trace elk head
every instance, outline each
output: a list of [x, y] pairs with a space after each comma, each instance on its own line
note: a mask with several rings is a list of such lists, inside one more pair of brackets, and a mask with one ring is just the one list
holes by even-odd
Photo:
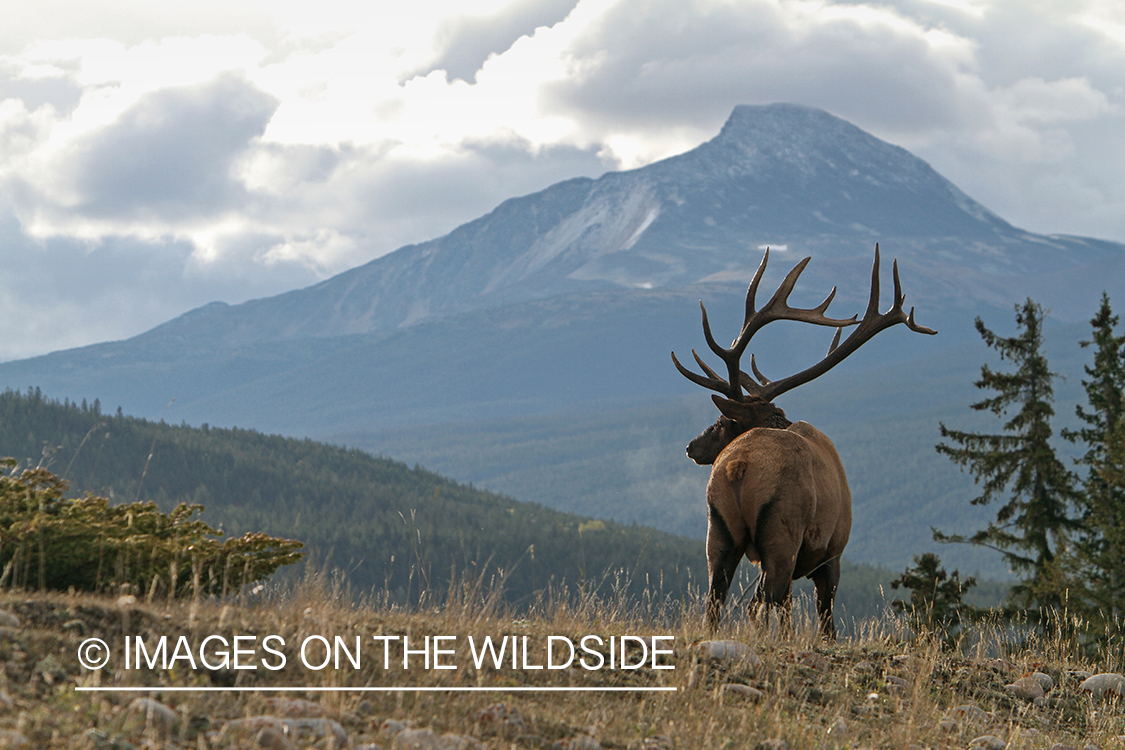
[[[878, 312], [880, 291], [879, 268], [879, 247], [876, 243], [869, 302], [861, 321], [856, 315], [846, 319], [829, 318], [825, 313], [836, 293], [835, 286], [821, 304], [811, 308], [794, 308], [789, 305], [788, 299], [798, 279], [810, 260], [807, 256], [790, 271], [769, 301], [760, 309], [756, 309], [756, 295], [769, 258], [768, 248], [747, 290], [743, 327], [728, 349], [719, 345], [712, 334], [705, 306], [700, 302], [704, 335], [709, 347], [726, 365], [726, 379], [710, 368], [693, 349], [692, 355], [704, 374], [699, 374], [684, 367], [672, 352], [672, 359], [679, 372], [694, 383], [722, 394], [727, 398], [712, 397], [722, 416], [688, 445], [687, 453], [697, 464], [712, 464], [722, 450], [739, 435], [755, 427], [787, 427], [790, 423], [781, 409], [772, 403], [774, 398], [827, 372], [880, 332], [901, 322], [913, 331], [932, 335], [937, 331], [915, 324], [913, 307], [908, 315], [903, 309], [904, 300], [896, 260], [893, 265], [894, 299], [891, 308], [882, 314]], [[767, 324], [780, 320], [798, 321], [837, 329], [826, 357], [813, 366], [783, 379], [772, 381], [761, 373], [752, 354], [751, 367], [754, 377], [741, 370], [740, 361], [752, 337]], [[856, 328], [841, 342], [842, 330], [852, 326]]]

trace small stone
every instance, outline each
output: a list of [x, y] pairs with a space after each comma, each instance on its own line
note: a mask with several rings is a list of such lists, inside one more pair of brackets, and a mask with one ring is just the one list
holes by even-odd
[[1054, 686], [1054, 682], [1050, 675], [1038, 671], [1034, 671], [1031, 676], [1039, 682], [1044, 692], [1045, 693], [1050, 691]]
[[391, 745], [391, 750], [479, 750], [483, 745], [473, 738], [461, 735], [449, 734], [439, 736], [430, 729], [406, 729], [396, 734]]
[[1092, 676], [1086, 679], [1079, 685], [1079, 689], [1083, 691], [1092, 693], [1095, 697], [1100, 697], [1107, 693], [1114, 693], [1118, 695], [1125, 695], [1125, 676], [1114, 673], [1100, 673]]
[[962, 704], [950, 710], [947, 714], [948, 718], [963, 720], [969, 723], [975, 724], [980, 723], [988, 719], [988, 714], [980, 708], [972, 704]]
[[296, 750], [296, 746], [282, 733], [272, 728], [267, 727], [262, 729], [255, 738], [258, 747], [268, 750]]
[[1016, 698], [1029, 701], [1043, 698], [1045, 693], [1041, 684], [1037, 679], [1032, 676], [1023, 677], [1010, 684], [1004, 686], [1006, 690], [1012, 693]]
[[15, 628], [21, 627], [20, 619], [13, 614], [5, 610], [0, 610], [0, 627]]
[[749, 699], [753, 702], [757, 702], [761, 700], [765, 697], [765, 693], [757, 688], [741, 684], [733, 683], [727, 683], [722, 686], [723, 692], [732, 694]]
[[693, 650], [710, 660], [725, 662], [745, 662], [753, 666], [761, 665], [761, 658], [746, 644], [738, 641], [728, 640], [721, 641], [704, 641], [694, 644]]
[[389, 737], [392, 737], [409, 728], [405, 722], [393, 719], [386, 719], [381, 724], [379, 728], [379, 734]]
[[143, 726], [152, 728], [162, 733], [172, 732], [179, 723], [179, 716], [175, 710], [154, 699], [145, 697], [140, 697], [133, 700], [129, 705], [127, 710], [134, 721]]
[[969, 748], [981, 748], [984, 750], [1004, 750], [1007, 746], [1006, 742], [1000, 738], [992, 735], [985, 735], [973, 739], [969, 744]]
[[229, 738], [248, 738], [255, 737], [264, 729], [271, 729], [281, 734], [286, 732], [285, 726], [281, 719], [271, 716], [256, 716], [227, 721], [218, 735], [225, 741]]
[[288, 718], [282, 720], [288, 736], [295, 737], [299, 740], [319, 740], [332, 737], [339, 747], [346, 747], [348, 737], [347, 732], [339, 723], [333, 720], [324, 718]]

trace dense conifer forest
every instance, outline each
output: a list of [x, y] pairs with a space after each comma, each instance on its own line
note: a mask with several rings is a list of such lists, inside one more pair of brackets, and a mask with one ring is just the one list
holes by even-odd
[[[680, 602], [707, 584], [703, 542], [641, 527], [581, 517], [459, 484], [427, 470], [343, 447], [237, 429], [179, 426], [104, 412], [100, 403], [59, 402], [33, 389], [0, 393], [0, 455], [16, 458], [19, 468], [44, 467], [65, 479], [74, 498], [90, 492], [117, 502], [152, 501], [166, 513], [182, 502], [204, 505], [202, 519], [230, 536], [259, 531], [304, 542], [308, 564], [342, 571], [354, 591], [388, 596], [392, 602], [416, 602], [422, 590], [430, 597], [444, 597], [451, 580], [502, 583], [505, 599], [516, 606], [530, 604], [540, 593], [585, 590], [607, 596], [656, 597]], [[875, 615], [886, 605], [883, 586], [893, 578], [889, 572], [846, 563], [838, 603], [845, 619]], [[750, 583], [753, 566], [744, 566], [745, 583]], [[292, 565], [280, 575], [297, 575]]]

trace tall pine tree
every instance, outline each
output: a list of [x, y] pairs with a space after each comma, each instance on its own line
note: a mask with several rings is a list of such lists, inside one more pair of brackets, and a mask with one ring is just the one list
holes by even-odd
[[938, 541], [960, 541], [1000, 550], [1012, 570], [1025, 576], [1012, 591], [1012, 603], [1020, 608], [1064, 609], [1069, 589], [1058, 552], [1077, 525], [1069, 513], [1075, 499], [1074, 478], [1051, 447], [1053, 407], [1053, 377], [1042, 349], [1043, 308], [1029, 299], [1015, 310], [1018, 335], [1006, 338], [993, 333], [978, 317], [976, 327], [987, 345], [1015, 366], [1014, 372], [997, 372], [984, 364], [976, 387], [996, 394], [970, 406], [976, 411], [989, 411], [1002, 419], [1015, 412], [1003, 425], [999, 435], [952, 430], [941, 424], [941, 436], [951, 442], [936, 445], [937, 450], [971, 473], [983, 491], [971, 504], [984, 505], [1003, 499], [994, 522], [968, 538], [933, 532]]
[[1076, 413], [1085, 426], [1077, 430], [1063, 430], [1064, 438], [1086, 445], [1086, 452], [1077, 462], [1088, 469], [1079, 503], [1083, 528], [1077, 547], [1088, 599], [1088, 617], [1096, 620], [1104, 617], [1107, 624], [1117, 630], [1119, 621], [1125, 614], [1125, 336], [1114, 333], [1120, 318], [1112, 313], [1108, 295], [1103, 293], [1100, 308], [1091, 321], [1093, 340], [1080, 342], [1083, 348], [1094, 346], [1094, 363], [1084, 368], [1089, 380], [1082, 380], [1090, 410], [1077, 406]]

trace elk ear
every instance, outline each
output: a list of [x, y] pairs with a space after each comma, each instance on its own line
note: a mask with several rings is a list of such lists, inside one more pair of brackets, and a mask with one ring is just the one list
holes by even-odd
[[722, 415], [734, 420], [737, 420], [745, 415], [745, 409], [742, 403], [717, 395], [710, 396]]

